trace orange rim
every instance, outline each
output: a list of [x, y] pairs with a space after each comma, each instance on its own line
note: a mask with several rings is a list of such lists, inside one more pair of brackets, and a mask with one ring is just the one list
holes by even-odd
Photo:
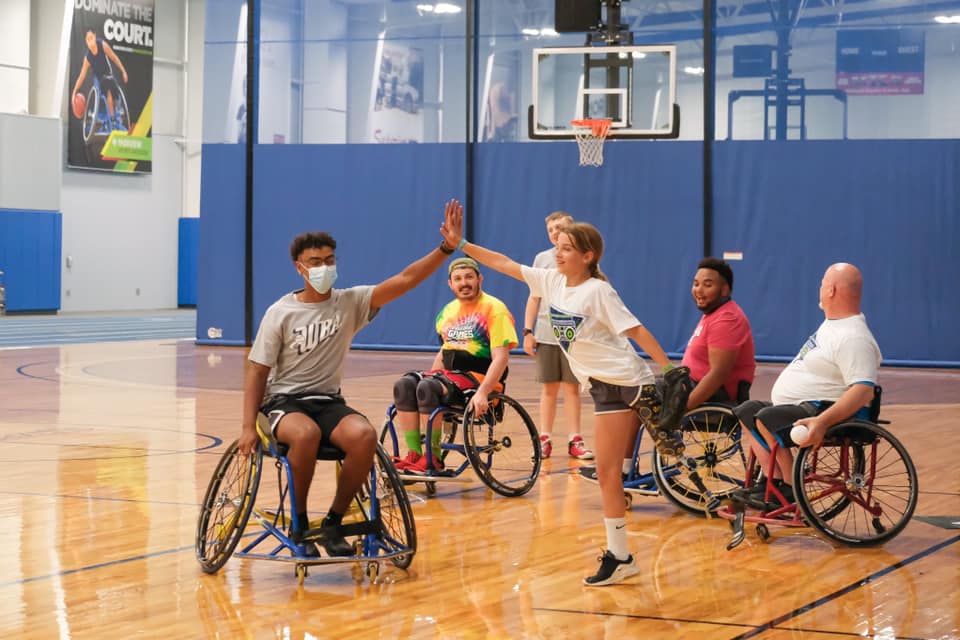
[[608, 119], [581, 119], [579, 120], [572, 120], [570, 125], [577, 127], [590, 128], [594, 136], [601, 137], [606, 137], [612, 124], [612, 120]]

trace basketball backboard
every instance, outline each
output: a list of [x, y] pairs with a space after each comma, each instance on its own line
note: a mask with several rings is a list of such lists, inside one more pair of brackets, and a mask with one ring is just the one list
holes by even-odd
[[532, 88], [533, 102], [528, 112], [529, 137], [535, 139], [571, 139], [575, 136], [571, 120], [608, 118], [613, 121], [608, 138], [612, 139], [647, 138], [676, 138], [679, 134], [679, 110], [676, 106], [676, 47], [672, 45], [631, 45], [542, 48], [533, 49]]

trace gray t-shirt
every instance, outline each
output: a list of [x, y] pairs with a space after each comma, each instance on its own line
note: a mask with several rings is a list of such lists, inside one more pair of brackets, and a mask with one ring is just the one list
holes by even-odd
[[330, 299], [317, 303], [305, 303], [297, 301], [294, 293], [288, 293], [268, 308], [261, 323], [248, 359], [272, 369], [266, 388], [266, 395], [285, 394], [332, 394], [340, 391], [344, 360], [355, 334], [372, 320], [379, 309], [369, 307], [374, 286], [358, 286], [346, 289], [333, 289]]
[[[534, 328], [534, 337], [538, 343], [549, 344], [558, 344], [550, 323], [549, 305], [541, 298]], [[532, 266], [536, 268], [556, 269], [556, 247], [552, 247], [537, 254], [534, 259]]]

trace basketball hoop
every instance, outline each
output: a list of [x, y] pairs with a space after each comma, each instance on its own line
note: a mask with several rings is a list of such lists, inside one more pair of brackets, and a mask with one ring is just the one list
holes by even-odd
[[574, 128], [574, 134], [580, 150], [580, 166], [601, 166], [603, 162], [603, 145], [612, 124], [612, 119], [583, 119], [581, 120], [572, 120], [571, 124]]

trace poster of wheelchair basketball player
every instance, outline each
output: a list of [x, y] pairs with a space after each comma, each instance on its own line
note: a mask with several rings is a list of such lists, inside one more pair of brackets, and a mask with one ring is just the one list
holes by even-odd
[[152, 127], [154, 31], [154, 0], [72, 0], [73, 7], [68, 88], [68, 167], [123, 172], [147, 173], [151, 171], [152, 151]]

